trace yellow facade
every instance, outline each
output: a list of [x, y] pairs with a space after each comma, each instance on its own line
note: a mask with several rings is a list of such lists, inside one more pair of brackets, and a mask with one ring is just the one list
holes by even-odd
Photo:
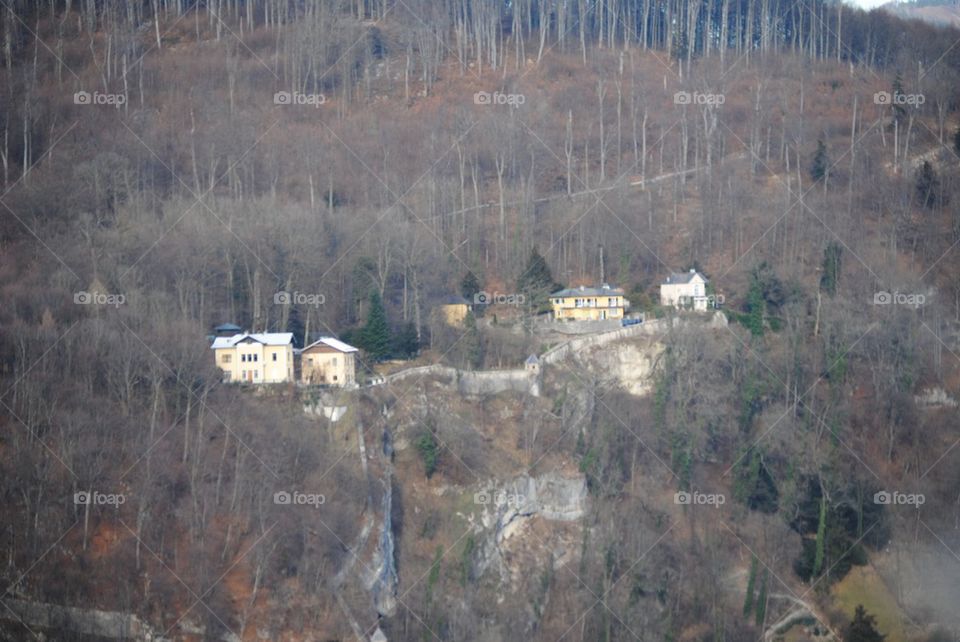
[[294, 367], [292, 335], [284, 334], [263, 335], [253, 334], [219, 338], [213, 344], [216, 366], [223, 372], [223, 382], [237, 382], [258, 384], [294, 381]]
[[439, 308], [443, 317], [444, 322], [449, 325], [457, 327], [462, 327], [469, 311], [469, 306], [465, 303], [453, 303], [451, 304], [443, 304]]
[[551, 302], [554, 320], [595, 320], [622, 319], [628, 304], [621, 289], [605, 286], [600, 288], [591, 288], [583, 287], [559, 291], [551, 295]]

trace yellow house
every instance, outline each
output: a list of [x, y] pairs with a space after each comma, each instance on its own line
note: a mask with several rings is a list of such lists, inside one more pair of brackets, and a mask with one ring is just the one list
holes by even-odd
[[600, 287], [580, 287], [561, 290], [550, 295], [554, 320], [593, 320], [622, 319], [629, 302], [625, 299], [623, 290], [605, 284]]
[[329, 385], [338, 386], [353, 386], [356, 382], [356, 355], [358, 349], [336, 339], [330, 338], [322, 338], [304, 348], [301, 352], [301, 382], [309, 384]]
[[293, 333], [241, 333], [227, 337], [216, 337], [211, 347], [214, 351], [216, 364], [223, 373], [223, 382], [240, 382], [260, 384], [294, 381]]
[[462, 327], [465, 319], [470, 310], [470, 302], [463, 297], [455, 296], [444, 297], [439, 306], [439, 310], [443, 320], [448, 325], [458, 327]]

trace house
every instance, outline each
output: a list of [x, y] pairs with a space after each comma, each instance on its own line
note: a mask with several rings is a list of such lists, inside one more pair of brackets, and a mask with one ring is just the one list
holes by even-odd
[[214, 351], [216, 364], [223, 373], [223, 382], [265, 383], [280, 383], [294, 380], [293, 333], [238, 333], [228, 337], [216, 337], [211, 346]]
[[344, 386], [353, 386], [356, 382], [356, 355], [358, 349], [334, 338], [323, 337], [302, 349], [301, 354], [301, 382], [309, 384]]
[[452, 295], [441, 299], [438, 309], [442, 319], [447, 325], [458, 327], [463, 327], [467, 315], [471, 309], [471, 303], [466, 299], [460, 296]]
[[213, 328], [214, 337], [228, 337], [242, 332], [242, 328], [240, 326], [230, 323], [224, 323]]
[[708, 301], [706, 290], [708, 279], [694, 269], [690, 269], [687, 273], [671, 273], [660, 285], [660, 301], [662, 306], [672, 306], [678, 308], [691, 308], [698, 311], [706, 311], [708, 307]]
[[600, 287], [581, 287], [561, 290], [550, 295], [553, 316], [553, 320], [595, 320], [618, 319], [623, 318], [625, 309], [629, 307], [629, 302], [624, 298], [624, 290], [604, 284]]

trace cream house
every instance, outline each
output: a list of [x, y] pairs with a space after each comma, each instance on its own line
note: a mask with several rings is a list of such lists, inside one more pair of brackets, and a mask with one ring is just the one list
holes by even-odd
[[660, 303], [664, 306], [672, 306], [678, 308], [691, 308], [698, 311], [706, 311], [708, 307], [708, 298], [706, 292], [707, 279], [701, 274], [692, 268], [689, 272], [671, 274], [660, 284]]
[[223, 382], [241, 382], [258, 384], [294, 381], [293, 333], [239, 333], [228, 337], [215, 337], [211, 347], [214, 351], [216, 364], [223, 373]]
[[358, 349], [336, 339], [327, 337], [322, 338], [307, 346], [301, 352], [301, 382], [308, 384], [342, 386], [353, 386], [356, 382], [356, 355]]

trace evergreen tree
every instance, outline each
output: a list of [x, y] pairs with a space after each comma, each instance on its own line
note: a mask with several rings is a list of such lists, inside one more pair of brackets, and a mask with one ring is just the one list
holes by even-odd
[[744, 617], [749, 617], [752, 611], [754, 600], [755, 582], [758, 569], [758, 558], [753, 555], [751, 562], [743, 610]]
[[843, 638], [846, 642], [882, 642], [886, 636], [879, 633], [875, 627], [875, 617], [867, 613], [865, 609], [862, 605], [857, 605], [853, 619], [846, 629]]
[[827, 513], [826, 506], [826, 497], [822, 495], [821, 500], [816, 542], [816, 548], [814, 562], [812, 572], [813, 577], [818, 576], [822, 570], [825, 556], [826, 542]]
[[842, 248], [838, 243], [830, 241], [824, 250], [823, 269], [820, 284], [820, 289], [832, 297], [836, 294], [837, 283], [839, 279], [841, 264], [841, 256]]
[[768, 573], [764, 572], [761, 580], [761, 584], [758, 596], [757, 597], [755, 611], [755, 623], [757, 627], [762, 627], [765, 619], [765, 614], [768, 589]]
[[816, 182], [823, 180], [826, 176], [829, 169], [829, 160], [825, 144], [821, 138], [817, 143], [817, 149], [814, 156], [810, 172], [812, 179]]
[[550, 269], [544, 257], [539, 252], [535, 246], [531, 251], [526, 267], [518, 279], [517, 284], [518, 289], [526, 298], [526, 302], [534, 307], [539, 307], [547, 301], [549, 294], [560, 287], [554, 280]]
[[957, 155], [960, 156], [960, 126], [958, 126], [953, 138], [954, 148]]
[[758, 279], [754, 278], [749, 291], [747, 303], [746, 325], [753, 336], [759, 337], [763, 335], [764, 329], [764, 313], [765, 303], [763, 295], [762, 285]]
[[464, 359], [463, 359], [468, 367], [476, 369], [481, 367], [483, 363], [484, 355], [483, 345], [478, 328], [476, 323], [476, 319], [472, 312], [468, 312], [464, 320], [465, 334], [462, 340]]
[[392, 354], [398, 357], [407, 359], [415, 357], [419, 351], [419, 344], [416, 327], [413, 322], [407, 322], [394, 337]]
[[474, 296], [481, 291], [481, 286], [475, 274], [471, 271], [468, 271], [463, 277], [460, 283], [460, 288], [462, 296], [470, 302], [474, 302]]
[[893, 82], [891, 96], [891, 105], [895, 121], [900, 123], [906, 114], [906, 111], [903, 105], [897, 103], [897, 96], [904, 94], [902, 78], [898, 71]]
[[357, 334], [356, 339], [359, 346], [375, 361], [384, 359], [389, 355], [391, 344], [390, 332], [382, 299], [375, 289], [370, 292], [369, 307], [366, 323]]
[[939, 200], [940, 196], [940, 181], [934, 169], [929, 161], [924, 161], [917, 175], [916, 188], [916, 192], [919, 202], [924, 206], [931, 209], [935, 207]]

